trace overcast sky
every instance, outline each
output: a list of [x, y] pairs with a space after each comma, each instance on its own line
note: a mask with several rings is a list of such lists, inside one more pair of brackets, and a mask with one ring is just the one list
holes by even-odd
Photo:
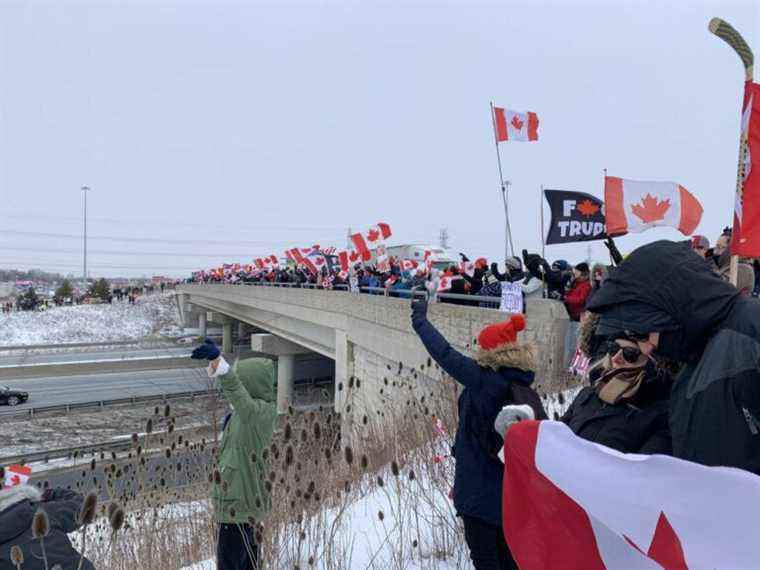
[[[344, 246], [348, 227], [363, 229], [380, 220], [392, 225], [395, 243], [437, 242], [440, 228], [447, 227], [453, 249], [501, 259], [504, 235], [489, 103], [539, 114], [539, 142], [502, 144], [506, 176], [512, 181], [511, 216], [516, 248], [539, 249], [539, 186], [603, 194], [603, 169], [623, 178], [676, 181], [690, 190], [706, 208], [699, 231], [713, 240], [731, 220], [736, 171], [743, 70], [736, 53], [706, 30], [710, 17], [718, 15], [733, 23], [760, 53], [759, 2], [557, 2], [340, 3], [176, 2], [67, 3], [1, 2], [0, 7], [0, 267], [38, 267], [81, 275], [82, 185], [89, 185], [90, 276], [184, 274], [197, 269], [314, 244]], [[659, 238], [679, 239], [677, 230], [660, 229], [618, 240], [622, 251]], [[547, 247], [547, 258], [579, 261], [587, 256], [586, 244]], [[601, 259], [607, 250], [596, 241], [591, 255]]]

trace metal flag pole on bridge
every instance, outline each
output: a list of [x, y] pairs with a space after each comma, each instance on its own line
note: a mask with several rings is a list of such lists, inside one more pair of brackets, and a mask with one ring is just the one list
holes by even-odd
[[506, 264], [506, 260], [509, 256], [509, 251], [514, 257], [514, 249], [511, 235], [511, 231], [509, 219], [508, 198], [509, 181], [504, 180], [500, 154], [499, 144], [497, 132], [494, 105], [491, 100], [490, 106], [496, 151], [500, 185], [503, 199], [505, 216], [505, 254], [504, 258]]
[[541, 246], [542, 258], [546, 259], [545, 258], [545, 244], [546, 238], [544, 222], [544, 209], [543, 205], [544, 193], [544, 187], [545, 186], [541, 185], [540, 190], [539, 204], [540, 212], [540, 226]]

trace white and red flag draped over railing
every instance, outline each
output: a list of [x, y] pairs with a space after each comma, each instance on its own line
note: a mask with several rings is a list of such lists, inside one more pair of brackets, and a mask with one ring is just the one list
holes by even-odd
[[505, 472], [503, 492], [503, 516], [505, 537], [519, 567], [534, 570], [622, 570], [745, 569], [758, 568], [760, 541], [760, 477], [739, 469], [720, 467], [708, 467], [662, 455], [645, 456], [621, 453], [576, 437], [564, 423], [550, 421], [525, 421], [513, 425], [505, 435]]

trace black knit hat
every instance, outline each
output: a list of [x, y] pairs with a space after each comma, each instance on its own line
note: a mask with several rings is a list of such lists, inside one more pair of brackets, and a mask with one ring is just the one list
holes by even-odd
[[588, 274], [589, 272], [589, 266], [586, 262], [582, 262], [576, 265], [575, 265], [574, 269], [582, 273]]

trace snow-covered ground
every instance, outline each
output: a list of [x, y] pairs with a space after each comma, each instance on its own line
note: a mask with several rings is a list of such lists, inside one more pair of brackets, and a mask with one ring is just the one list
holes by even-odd
[[138, 340], [152, 335], [165, 326], [178, 325], [178, 314], [173, 294], [144, 296], [134, 306], [124, 302], [115, 302], [111, 304], [56, 307], [43, 312], [17, 312], [0, 316], [0, 346], [119, 341]]
[[[363, 490], [351, 505], [327, 509], [318, 515], [320, 528], [335, 528], [336, 532], [330, 536], [329, 545], [316, 545], [322, 552], [309, 551], [308, 539], [299, 541], [299, 535], [303, 536], [300, 528], [296, 525], [283, 531], [286, 544], [280, 546], [291, 553], [299, 543], [302, 560], [289, 560], [291, 567], [323, 569], [328, 568], [431, 570], [472, 570], [472, 566], [462, 533], [455, 530], [460, 523], [445, 489], [441, 487], [442, 471], [451, 471], [443, 465], [440, 472], [430, 477], [424, 471], [411, 482], [407, 471], [395, 479], [388, 469], [366, 477], [358, 484]], [[209, 559], [186, 567], [182, 570], [216, 570], [215, 560]], [[335, 555], [344, 557], [342, 564], [337, 564], [324, 553], [329, 550]], [[382, 486], [375, 484], [378, 475], [387, 482]], [[317, 554], [310, 563], [309, 558]]]

